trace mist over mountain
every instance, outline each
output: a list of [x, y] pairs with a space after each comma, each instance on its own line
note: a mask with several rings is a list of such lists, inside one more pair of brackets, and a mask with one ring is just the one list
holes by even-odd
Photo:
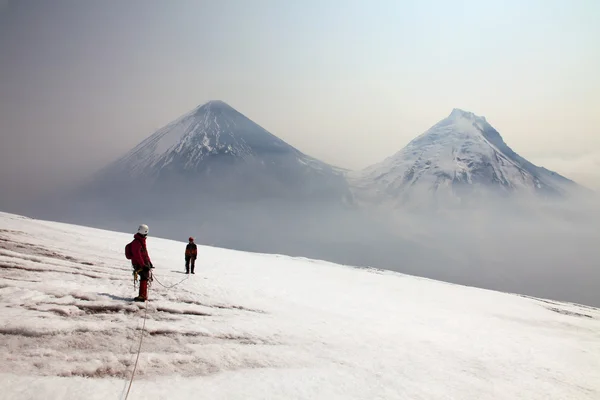
[[170, 189], [176, 197], [177, 189], [190, 196], [222, 200], [245, 201], [268, 198], [305, 201], [329, 199], [342, 202], [349, 193], [341, 170], [304, 154], [267, 131], [222, 101], [210, 101], [186, 114], [159, 130], [142, 142], [123, 157], [100, 172], [89, 183], [90, 188], [111, 192], [122, 191], [137, 185], [156, 194]]
[[75, 222], [96, 225], [100, 222], [104, 228], [125, 229], [140, 220], [156, 221], [154, 233], [174, 238], [183, 230], [197, 230], [200, 225], [213, 226], [210, 233], [215, 240], [222, 236], [217, 232], [222, 229], [232, 233], [242, 230], [246, 221], [259, 215], [278, 225], [284, 226], [283, 216], [298, 213], [304, 214], [303, 209], [318, 210], [329, 207], [345, 207], [351, 200], [351, 194], [342, 170], [308, 156], [267, 131], [222, 101], [210, 101], [183, 115], [151, 135], [119, 159], [101, 170], [58, 202], [58, 214], [71, 219]]
[[142, 222], [151, 226], [151, 235], [181, 240], [193, 234], [199, 243], [241, 250], [316, 258], [350, 265], [378, 267], [455, 283], [600, 305], [595, 284], [600, 276], [595, 267], [600, 256], [596, 246], [600, 239], [597, 203], [584, 188], [567, 178], [530, 163], [511, 149], [485, 118], [457, 109], [394, 155], [362, 171], [346, 171], [306, 155], [259, 126], [224, 102], [212, 101], [202, 105], [155, 132], [130, 151], [60, 199], [52, 208], [46, 203], [33, 216], [128, 232]]

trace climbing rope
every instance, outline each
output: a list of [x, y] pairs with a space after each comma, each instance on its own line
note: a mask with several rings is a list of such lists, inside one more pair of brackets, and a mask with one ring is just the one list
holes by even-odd
[[[142, 345], [144, 335], [145, 331], [145, 326], [147, 318], [148, 310], [148, 299], [145, 302], [145, 310], [143, 322], [139, 344], [136, 359], [126, 395], [124, 400], [127, 400], [131, 389], [134, 377], [136, 372]], [[153, 281], [155, 281], [164, 288], [168, 290], [182, 283], [189, 278], [189, 276], [178, 282], [170, 286], [166, 286], [163, 284], [151, 273], [151, 276], [149, 280], [149, 290]], [[134, 279], [134, 290], [135, 286], [136, 279]]]
[[145, 304], [145, 310], [142, 329], [141, 330], [140, 340], [136, 358], [133, 371], [131, 377], [129, 384], [129, 385], [125, 398], [125, 400], [128, 398], [133, 381], [136, 372], [142, 345], [145, 329], [145, 325], [147, 317], [148, 309], [148, 302], [146, 299]]
[[172, 285], [168, 286], [166, 286], [159, 281], [156, 277], [153, 277], [153, 281], [154, 280], [160, 285], [166, 289], [168, 290], [182, 283], [188, 279], [189, 278], [189, 274], [188, 276], [180, 281]]

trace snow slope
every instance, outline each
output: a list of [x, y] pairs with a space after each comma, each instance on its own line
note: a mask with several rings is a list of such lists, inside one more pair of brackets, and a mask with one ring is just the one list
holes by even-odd
[[[156, 268], [139, 364], [129, 399], [452, 399], [600, 399], [600, 309], [465, 287], [373, 269], [359, 269], [313, 260], [239, 252], [200, 246], [197, 273], [188, 279], [182, 274], [184, 243], [154, 238], [150, 226], [149, 251]], [[139, 340], [145, 305], [126, 301], [134, 295], [130, 268], [121, 253], [132, 235], [1, 214], [0, 222], [0, 320], [2, 399], [124, 399]]]
[[540, 195], [564, 195], [576, 189], [577, 184], [553, 172], [534, 165], [517, 154], [507, 146], [500, 135], [485, 119], [470, 112], [454, 109], [450, 115], [416, 138], [400, 151], [387, 159], [364, 170], [350, 175], [360, 196], [385, 202], [386, 198], [391, 198], [392, 203], [401, 204], [420, 203], [435, 197], [438, 204], [460, 203], [478, 197], [496, 200], [500, 197], [512, 194], [523, 196]]

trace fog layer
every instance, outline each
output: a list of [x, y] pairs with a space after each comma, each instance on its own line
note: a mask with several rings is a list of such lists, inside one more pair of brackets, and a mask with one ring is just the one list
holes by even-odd
[[[444, 209], [436, 208], [408, 211], [356, 206], [350, 201], [333, 202], [330, 198], [314, 201], [305, 200], [257, 199], [250, 201], [222, 200], [190, 190], [187, 196], [184, 191], [173, 189], [167, 193], [140, 191], [138, 195], [126, 193], [111, 199], [97, 197], [94, 201], [73, 203], [66, 209], [64, 200], [52, 210], [47, 203], [34, 215], [102, 228], [134, 233], [139, 223], [150, 225], [150, 235], [184, 241], [191, 235], [197, 238], [197, 243], [255, 252], [275, 253], [319, 259], [355, 266], [387, 269], [448, 282], [553, 299], [600, 306], [600, 294], [597, 284], [600, 280], [600, 212], [596, 198], [561, 200], [503, 200], [493, 203], [488, 199], [485, 204], [472, 204], [465, 208]], [[172, 267], [182, 264], [184, 247], [182, 243], [182, 259], [172, 260]], [[201, 251], [198, 264], [202, 265]]]

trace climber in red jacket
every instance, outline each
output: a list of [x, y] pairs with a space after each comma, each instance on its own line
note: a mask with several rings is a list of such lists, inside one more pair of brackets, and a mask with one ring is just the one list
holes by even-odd
[[147, 225], [143, 224], [139, 226], [137, 233], [134, 235], [134, 239], [131, 244], [131, 260], [134, 270], [140, 277], [139, 295], [133, 300], [138, 301], [146, 301], [148, 298], [147, 292], [148, 286], [148, 281], [151, 275], [150, 270], [154, 268], [147, 251], [146, 243], [146, 239], [149, 229]]

